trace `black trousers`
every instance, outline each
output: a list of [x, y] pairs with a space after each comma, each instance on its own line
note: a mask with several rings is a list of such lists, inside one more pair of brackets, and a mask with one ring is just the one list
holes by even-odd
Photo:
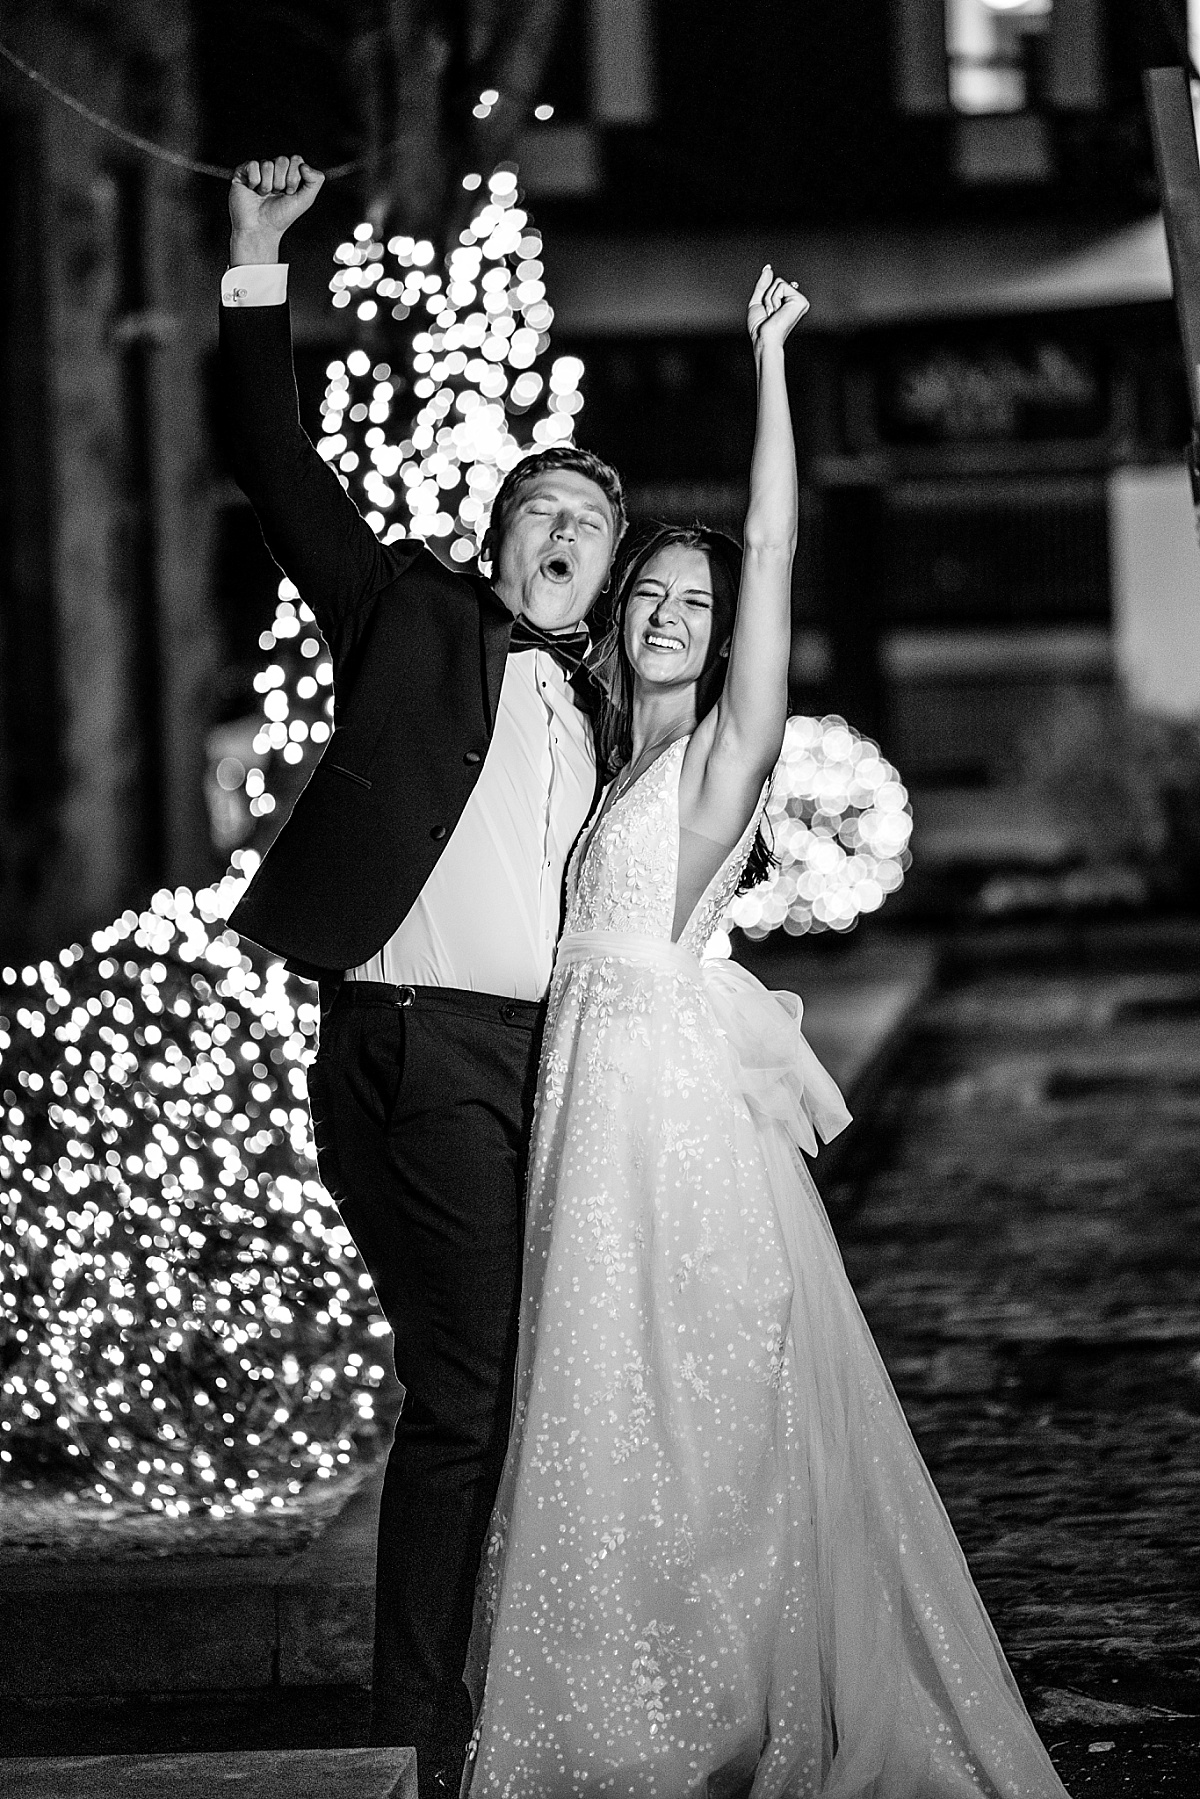
[[472, 1719], [462, 1679], [480, 1556], [509, 1433], [519, 1305], [526, 1157], [543, 1008], [457, 990], [346, 981], [326, 1011], [309, 1085], [320, 1172], [372, 1277], [381, 1307], [393, 1330], [396, 1372], [406, 1392], [386, 1471], [379, 1525], [372, 1721], [374, 1743], [416, 1747], [422, 1794], [456, 1790]]

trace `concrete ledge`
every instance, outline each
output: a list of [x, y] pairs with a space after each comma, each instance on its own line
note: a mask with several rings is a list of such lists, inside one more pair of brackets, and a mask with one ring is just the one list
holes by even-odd
[[254, 1751], [214, 1754], [15, 1759], [2, 1763], [6, 1799], [121, 1799], [129, 1793], [146, 1795], [146, 1799], [212, 1799], [235, 1790], [240, 1799], [417, 1799], [416, 1758], [413, 1749], [367, 1749]]
[[374, 1532], [359, 1561], [357, 1573], [331, 1582], [323, 1581], [319, 1567], [308, 1582], [288, 1584], [278, 1590], [277, 1635], [278, 1648], [277, 1681], [282, 1686], [370, 1685], [374, 1626]]
[[28, 1566], [6, 1570], [0, 1639], [0, 1698], [44, 1699], [262, 1689], [278, 1685], [370, 1685], [374, 1603], [374, 1527], [382, 1469], [364, 1485], [370, 1524], [357, 1531], [351, 1550], [335, 1536], [324, 1555], [320, 1544], [294, 1558], [240, 1561], [235, 1558], [168, 1560], [149, 1564], [84, 1562], [46, 1565], [31, 1557]]
[[276, 1655], [276, 1602], [271, 1588], [245, 1582], [235, 1564], [224, 1564], [222, 1582], [211, 1586], [172, 1580], [143, 1585], [130, 1579], [118, 1586], [91, 1585], [92, 1569], [76, 1569], [77, 1586], [6, 1593], [0, 1649], [0, 1696], [34, 1698], [176, 1692], [211, 1688], [240, 1689], [271, 1684]]

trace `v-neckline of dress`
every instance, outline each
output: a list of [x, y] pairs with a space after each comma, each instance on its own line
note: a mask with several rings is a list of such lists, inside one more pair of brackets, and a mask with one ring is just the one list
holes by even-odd
[[652, 759], [645, 769], [614, 798], [611, 804], [608, 803], [608, 793], [616, 777], [606, 785], [598, 814], [588, 834], [578, 863], [581, 870], [603, 824], [676, 747], [681, 742], [686, 743], [694, 733], [688, 730], [674, 739]]

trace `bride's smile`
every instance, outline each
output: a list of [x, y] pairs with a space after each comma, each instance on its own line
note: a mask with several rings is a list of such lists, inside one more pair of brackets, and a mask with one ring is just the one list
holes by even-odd
[[628, 604], [625, 622], [625, 650], [635, 675], [653, 686], [667, 681], [674, 685], [698, 680], [708, 665], [713, 642], [714, 600], [712, 577], [707, 555], [703, 551], [675, 545], [664, 549], [652, 556], [640, 574]]

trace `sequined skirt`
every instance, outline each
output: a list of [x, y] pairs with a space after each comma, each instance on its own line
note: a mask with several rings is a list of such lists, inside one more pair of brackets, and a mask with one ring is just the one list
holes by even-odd
[[846, 1278], [830, 1226], [799, 1151], [845, 1122], [840, 1097], [801, 1039], [799, 1010], [663, 941], [592, 932], [563, 942], [551, 992], [534, 1127], [513, 1435], [481, 1573], [469, 1678], [479, 1711], [468, 1792], [550, 1799], [593, 1793], [711, 1799], [751, 1785], [753, 1799], [956, 1799], [960, 1795], [1059, 1795], [1063, 1791], [1036, 1737]]

